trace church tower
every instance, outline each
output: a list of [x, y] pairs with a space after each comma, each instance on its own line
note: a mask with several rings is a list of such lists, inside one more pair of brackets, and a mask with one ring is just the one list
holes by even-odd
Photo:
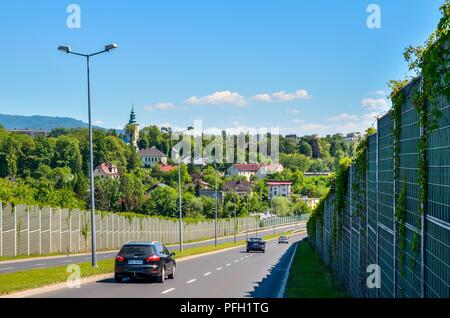
[[129, 122], [126, 127], [126, 131], [127, 137], [129, 141], [129, 144], [133, 146], [138, 150], [139, 129], [139, 125], [136, 120], [136, 116], [134, 110], [134, 104], [133, 106], [130, 114], [130, 118]]

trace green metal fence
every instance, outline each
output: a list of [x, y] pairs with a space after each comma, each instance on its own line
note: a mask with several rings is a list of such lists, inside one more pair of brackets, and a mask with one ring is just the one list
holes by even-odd
[[[427, 165], [428, 181], [428, 193], [423, 216], [420, 211], [418, 175], [419, 169], [419, 141], [422, 133], [413, 101], [414, 91], [421, 89], [421, 80], [417, 79], [408, 84], [403, 90], [406, 97], [405, 102], [401, 107], [398, 176], [394, 172], [394, 142], [393, 131], [395, 123], [390, 113], [377, 120], [377, 134], [369, 136], [367, 151], [367, 171], [358, 172], [356, 164], [350, 167], [344, 210], [341, 218], [335, 215], [335, 193], [331, 193], [324, 203], [323, 217], [318, 221], [322, 225], [315, 227], [316, 231], [313, 243], [317, 252], [330, 267], [336, 280], [341, 283], [342, 287], [355, 297], [378, 297], [382, 298], [403, 297], [413, 298], [420, 297], [450, 297], [450, 103], [440, 97], [439, 108], [443, 114], [437, 121], [437, 129], [428, 132], [428, 161]], [[400, 238], [399, 223], [396, 219], [396, 199], [406, 184], [405, 225], [405, 236]], [[366, 281], [369, 276], [367, 269], [372, 264], [379, 265], [381, 288], [369, 288]], [[341, 240], [334, 247], [332, 233], [338, 227], [342, 228]], [[414, 237], [418, 238], [419, 246], [417, 250], [412, 249]], [[404, 249], [400, 250], [400, 239], [404, 239], [406, 244]], [[405, 256], [404, 262], [401, 255]]]

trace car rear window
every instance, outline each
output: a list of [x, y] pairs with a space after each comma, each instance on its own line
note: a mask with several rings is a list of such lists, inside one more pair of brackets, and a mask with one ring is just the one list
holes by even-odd
[[260, 242], [263, 240], [260, 238], [252, 238], [248, 241], [253, 242]]
[[145, 256], [154, 254], [154, 249], [151, 245], [146, 246], [140, 245], [127, 245], [123, 247], [122, 248], [119, 254], [126, 257], [127, 256]]

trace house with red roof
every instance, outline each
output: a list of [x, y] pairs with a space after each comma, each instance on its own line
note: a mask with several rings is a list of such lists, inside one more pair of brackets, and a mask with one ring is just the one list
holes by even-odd
[[271, 180], [267, 182], [267, 183], [269, 191], [269, 201], [270, 201], [274, 198], [279, 196], [288, 198], [291, 196], [291, 192], [292, 182], [290, 181], [273, 181]]
[[111, 163], [102, 163], [94, 169], [94, 177], [107, 178], [117, 179], [120, 178], [120, 174], [118, 169], [117, 166]]
[[161, 165], [160, 167], [160, 171], [164, 173], [166, 173], [170, 172], [174, 170], [177, 170], [177, 167], [176, 166], [168, 165]]

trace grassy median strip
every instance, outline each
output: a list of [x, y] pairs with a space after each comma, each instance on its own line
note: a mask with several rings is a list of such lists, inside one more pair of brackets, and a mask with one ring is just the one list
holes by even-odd
[[[0, 274], [0, 295], [4, 295], [29, 289], [37, 288], [54, 284], [65, 282], [70, 274], [71, 273], [67, 273], [67, 266], [62, 266], [40, 269], [34, 269], [8, 273]], [[219, 244], [217, 247], [213, 245], [204, 246], [185, 249], [182, 253], [176, 252], [175, 258], [178, 259], [225, 249], [238, 246], [244, 246], [246, 241], [238, 241], [237, 243], [231, 242]], [[90, 262], [79, 263], [82, 278], [109, 273], [113, 273], [114, 269], [114, 259], [110, 259], [106, 260], [98, 261], [98, 268], [93, 269]], [[279, 234], [264, 237], [265, 240], [273, 239], [279, 236]]]
[[322, 261], [307, 242], [298, 243], [297, 251], [292, 264], [289, 278], [285, 293], [287, 298], [345, 298], [346, 294], [335, 285], [328, 270]]

